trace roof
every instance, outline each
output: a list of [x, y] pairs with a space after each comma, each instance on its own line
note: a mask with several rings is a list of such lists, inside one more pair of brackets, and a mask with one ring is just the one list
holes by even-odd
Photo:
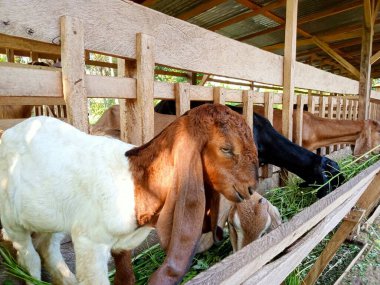
[[[230, 38], [279, 54], [283, 54], [284, 38], [285, 34], [284, 27], [286, 11], [286, 0], [209, 0], [205, 1], [199, 0], [137, 0], [136, 2], [171, 16], [182, 19], [199, 26], [216, 32]], [[312, 37], [316, 37], [325, 43], [358, 70], [360, 70], [361, 52], [361, 41], [363, 21], [363, 0], [326, 0], [322, 1], [308, 0], [299, 0], [298, 12], [297, 60], [331, 72], [352, 78], [357, 79], [351, 72], [346, 69], [312, 41]], [[375, 23], [373, 45], [373, 55], [380, 49], [380, 20], [378, 16]], [[372, 78], [380, 78], [380, 60], [372, 65]]]

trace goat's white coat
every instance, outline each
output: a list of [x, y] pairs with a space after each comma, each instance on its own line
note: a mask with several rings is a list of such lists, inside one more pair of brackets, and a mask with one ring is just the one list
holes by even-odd
[[[12, 240], [21, 254], [21, 261], [37, 279], [40, 268], [38, 256], [30, 245], [30, 232], [45, 232], [49, 233], [64, 232], [72, 234], [77, 260], [77, 275], [88, 284], [95, 281], [105, 285], [109, 282], [103, 278], [100, 282], [98, 277], [107, 270], [106, 263], [111, 249], [130, 249], [135, 247], [145, 239], [151, 228], [145, 227], [137, 229], [133, 178], [130, 171], [128, 158], [124, 155], [126, 151], [134, 147], [115, 139], [88, 135], [61, 121], [46, 117], [38, 117], [29, 119], [6, 131], [2, 137], [0, 148], [0, 218], [7, 236]], [[22, 258], [23, 253], [29, 255], [25, 251], [31, 252], [32, 260]], [[96, 263], [93, 267], [90, 263]]]

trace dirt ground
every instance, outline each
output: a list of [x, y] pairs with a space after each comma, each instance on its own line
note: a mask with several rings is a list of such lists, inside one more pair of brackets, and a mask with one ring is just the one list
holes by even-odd
[[367, 231], [362, 231], [359, 236], [358, 240], [364, 243], [368, 243], [369, 245], [364, 253], [348, 273], [340, 284], [345, 285], [380, 285], [380, 217], [378, 217], [372, 225]]

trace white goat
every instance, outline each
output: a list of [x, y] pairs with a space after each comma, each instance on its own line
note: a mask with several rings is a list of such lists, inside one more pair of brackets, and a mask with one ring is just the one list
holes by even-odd
[[[256, 182], [258, 160], [257, 154], [248, 125], [241, 116], [220, 105], [206, 105], [192, 110], [175, 121], [158, 136], [146, 145], [136, 148], [115, 139], [87, 135], [67, 124], [52, 118], [43, 117], [31, 118], [5, 132], [0, 147], [0, 215], [4, 237], [12, 241], [18, 253], [18, 260], [34, 277], [40, 278], [40, 258], [35, 249], [39, 252], [53, 278], [53, 283], [66, 284], [76, 284], [77, 280], [67, 267], [59, 250], [62, 232], [71, 233], [75, 251], [77, 279], [82, 284], [109, 284], [107, 276], [107, 263], [110, 253], [134, 248], [145, 239], [152, 227], [156, 227], [163, 247], [168, 253], [163, 265], [151, 276], [150, 284], [175, 284], [181, 280], [189, 265], [201, 234], [206, 205], [207, 193], [220, 193], [235, 202], [247, 199]], [[37, 242], [33, 247], [30, 232], [36, 232]]]

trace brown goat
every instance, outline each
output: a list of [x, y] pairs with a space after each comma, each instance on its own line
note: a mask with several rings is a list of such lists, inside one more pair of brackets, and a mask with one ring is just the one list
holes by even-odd
[[[180, 281], [188, 268], [201, 234], [206, 211], [217, 212], [220, 193], [235, 203], [249, 198], [257, 181], [258, 156], [251, 131], [242, 116], [221, 105], [205, 105], [191, 110], [179, 118], [148, 143], [136, 148], [119, 141], [102, 137], [89, 136], [54, 118], [40, 117], [32, 118], [6, 131], [3, 137], [0, 152], [3, 161], [17, 161], [16, 165], [5, 164], [0, 176], [9, 181], [0, 188], [0, 211], [3, 224], [3, 232], [9, 240], [21, 242], [17, 244], [20, 261], [34, 277], [39, 278], [40, 272], [39, 258], [30, 241], [31, 232], [44, 239], [37, 248], [49, 269], [60, 268], [53, 272], [56, 280], [71, 282], [74, 278], [64, 266], [58, 247], [50, 250], [48, 240], [54, 239], [54, 245], [59, 245], [59, 231], [71, 233], [75, 247], [78, 280], [84, 284], [108, 284], [105, 268], [109, 250], [113, 250], [113, 254], [117, 264], [124, 265], [124, 260], [116, 255], [126, 256], [125, 251], [138, 245], [147, 235], [153, 226], [157, 229], [161, 244], [167, 253], [166, 259], [150, 280], [150, 284], [175, 284]], [[53, 183], [41, 188], [28, 185], [38, 185], [39, 179], [55, 181], [65, 179], [58, 192]], [[63, 196], [70, 197], [70, 202], [57, 207], [53, 202]], [[31, 141], [25, 139], [25, 134], [34, 126], [35, 133]], [[14, 203], [7, 193], [18, 195], [20, 203]], [[14, 175], [10, 168], [16, 167], [23, 176]], [[26, 152], [19, 156], [19, 147], [28, 146]], [[37, 163], [28, 163], [32, 157], [42, 157]], [[59, 148], [60, 152], [50, 152], [45, 156], [45, 150]], [[94, 262], [88, 263], [88, 255], [94, 256]], [[30, 199], [29, 193], [40, 199]], [[210, 225], [216, 224], [211, 215]], [[97, 207], [93, 207], [95, 200]]]
[[[355, 156], [360, 156], [380, 144], [380, 123], [373, 120], [342, 120], [323, 118], [316, 116], [309, 112], [303, 111], [303, 118], [302, 145], [305, 149], [313, 150], [334, 144], [355, 144], [354, 153]], [[282, 133], [282, 111], [280, 110], [274, 109], [273, 126], [278, 132]], [[264, 112], [264, 108], [260, 107], [255, 107], [254, 111], [262, 115]], [[296, 120], [296, 115], [294, 112], [293, 117], [293, 134], [295, 134]], [[376, 149], [375, 153], [379, 153], [380, 149]]]

